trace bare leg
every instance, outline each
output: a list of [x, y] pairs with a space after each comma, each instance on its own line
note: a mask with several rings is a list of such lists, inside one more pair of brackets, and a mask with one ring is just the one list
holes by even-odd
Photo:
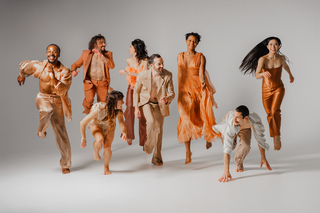
[[191, 138], [190, 140], [185, 142], [186, 152], [186, 158], [185, 163], [186, 165], [191, 163], [192, 161], [191, 159], [192, 153], [190, 149], [191, 145]]
[[111, 146], [113, 141], [115, 132], [115, 128], [113, 129], [108, 131], [106, 134], [104, 142], [104, 153], [103, 155], [105, 164], [104, 165], [104, 175], [110, 175], [111, 173], [110, 169], [109, 168], [109, 163], [112, 156]]
[[101, 160], [101, 158], [99, 154], [100, 150], [102, 149], [102, 145], [104, 141], [103, 130], [102, 132], [101, 128], [95, 125], [93, 126], [91, 126], [90, 130], [96, 141], [93, 143], [94, 153], [94, 160], [99, 161]]

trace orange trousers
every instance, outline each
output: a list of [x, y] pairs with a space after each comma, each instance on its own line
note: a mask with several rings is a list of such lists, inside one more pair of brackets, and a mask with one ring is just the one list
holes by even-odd
[[[135, 139], [134, 128], [135, 115], [134, 114], [135, 109], [133, 106], [133, 91], [134, 90], [130, 89], [130, 84], [128, 87], [126, 101], [126, 110], [124, 113], [125, 120], [125, 124], [127, 131], [127, 136], [128, 138], [133, 140]], [[139, 145], [143, 147], [147, 139], [146, 126], [146, 119], [144, 116], [143, 110], [140, 110], [141, 116], [139, 119]]]
[[109, 86], [109, 82], [108, 80], [104, 81], [84, 80], [83, 85], [84, 83], [84, 93], [85, 97], [83, 101], [83, 106], [85, 110], [82, 113], [89, 114], [94, 101], [94, 97], [97, 92], [97, 102], [104, 102], [106, 101], [106, 97], [108, 93]]
[[269, 126], [270, 137], [280, 136], [281, 118], [281, 112], [280, 107], [285, 93], [285, 89], [283, 86], [271, 91], [262, 91], [262, 99], [264, 107], [265, 110], [267, 114], [267, 118]]

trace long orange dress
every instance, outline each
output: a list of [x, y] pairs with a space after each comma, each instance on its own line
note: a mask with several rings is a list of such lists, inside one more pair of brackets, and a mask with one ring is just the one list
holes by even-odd
[[191, 140], [200, 138], [203, 134], [206, 141], [211, 142], [215, 140], [220, 134], [215, 133], [211, 127], [216, 124], [212, 107], [216, 104], [213, 97], [215, 90], [211, 82], [207, 70], [205, 76], [206, 89], [202, 91], [199, 76], [200, 61], [202, 53], [197, 53], [193, 60], [190, 63], [187, 70], [183, 57], [185, 52], [183, 52], [178, 55], [178, 89], [179, 87], [178, 96], [178, 109], [180, 116], [177, 127], [178, 136], [178, 140], [180, 143]]
[[262, 88], [262, 99], [265, 110], [267, 114], [267, 118], [269, 126], [270, 137], [280, 136], [281, 118], [281, 112], [280, 108], [282, 101], [284, 97], [285, 91], [284, 85], [281, 79], [282, 71], [282, 66], [279, 66], [281, 67], [271, 69], [263, 68], [262, 71], [264, 72], [269, 71], [272, 77], [268, 78], [263, 77]]

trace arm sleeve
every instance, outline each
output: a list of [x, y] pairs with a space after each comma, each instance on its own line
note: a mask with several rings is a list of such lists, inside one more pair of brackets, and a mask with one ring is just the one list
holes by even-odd
[[24, 78], [28, 77], [28, 76], [32, 75], [37, 78], [38, 76], [39, 78], [39, 73], [37, 73], [37, 69], [39, 68], [40, 64], [40, 62], [35, 60], [33, 61], [24, 61], [19, 64], [20, 72], [20, 76]]
[[76, 70], [82, 66], [84, 61], [83, 60], [83, 56], [82, 58], [83, 52], [82, 54], [78, 60], [74, 63], [71, 65], [71, 71], [75, 71]]
[[67, 94], [72, 82], [72, 76], [70, 71], [68, 68], [61, 71], [60, 76], [59, 82], [58, 83], [56, 87], [55, 85], [54, 93], [55, 93], [60, 96], [65, 96]]
[[173, 82], [172, 77], [172, 73], [171, 75], [168, 82], [167, 91], [167, 97], [166, 97], [168, 101], [167, 105], [168, 104], [170, 104], [174, 98], [175, 96]]
[[113, 59], [113, 55], [112, 52], [108, 51], [105, 56], [104, 54], [102, 57], [102, 59], [107, 66], [108, 67], [111, 69], [113, 69], [115, 66]]

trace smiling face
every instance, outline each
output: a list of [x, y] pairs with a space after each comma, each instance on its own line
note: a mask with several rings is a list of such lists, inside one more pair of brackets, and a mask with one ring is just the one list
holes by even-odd
[[269, 51], [269, 53], [278, 53], [278, 52], [280, 48], [280, 46], [277, 40], [273, 39], [271, 40], [270, 40], [267, 46], [267, 48]]
[[159, 58], [155, 57], [153, 63], [154, 64], [150, 64], [150, 67], [154, 70], [158, 72], [162, 72], [163, 71], [164, 63], [163, 59], [161, 57]]
[[187, 48], [191, 50], [195, 50], [199, 42], [197, 38], [195, 36], [191, 35], [187, 38], [186, 42], [187, 46]]
[[122, 106], [124, 103], [123, 99], [119, 100], [118, 99], [116, 109], [118, 110], [122, 109]]
[[105, 51], [105, 45], [106, 47], [105, 40], [103, 39], [99, 39], [99, 41], [98, 39], [94, 45], [95, 49], [97, 49], [101, 52]]
[[136, 55], [136, 52], [134, 46], [131, 44], [129, 48], [129, 51], [130, 55]]
[[57, 62], [59, 57], [60, 57], [60, 53], [58, 47], [54, 46], [56, 45], [52, 45], [47, 48], [47, 52], [46, 55], [49, 63], [54, 64]]
[[239, 126], [243, 125], [248, 118], [248, 117], [247, 115], [244, 119], [241, 112], [237, 112], [236, 109], [233, 114], [233, 119], [234, 125]]

